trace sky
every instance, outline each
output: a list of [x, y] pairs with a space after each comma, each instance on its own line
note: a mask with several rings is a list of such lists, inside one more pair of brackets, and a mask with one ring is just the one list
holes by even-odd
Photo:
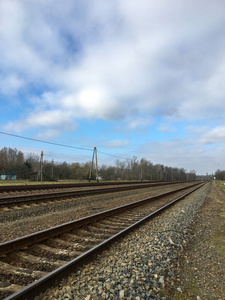
[[[144, 158], [155, 164], [161, 164], [171, 167], [183, 168], [188, 172], [195, 169], [196, 174], [214, 173], [218, 169], [225, 170], [225, 0], [219, 0], [158, 0], [112, 0], [53, 0], [0, 0], [0, 149], [4, 147], [16, 148], [26, 153], [44, 154], [44, 159], [70, 162], [86, 162], [92, 159], [93, 148], [97, 147], [99, 164], [113, 165], [116, 159]], [[46, 141], [53, 144], [39, 142], [34, 140]], [[16, 136], [31, 138], [25, 139]]]

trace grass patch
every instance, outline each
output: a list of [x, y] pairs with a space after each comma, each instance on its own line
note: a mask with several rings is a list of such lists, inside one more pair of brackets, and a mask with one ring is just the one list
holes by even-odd
[[[218, 223], [220, 223], [220, 227], [217, 233], [211, 240], [215, 245], [216, 247], [216, 249], [220, 256], [224, 257], [224, 262], [225, 260], [225, 238], [224, 240], [225, 232], [225, 195], [224, 193], [224, 197], [220, 197], [220, 199], [217, 198], [217, 202], [220, 203], [221, 207], [221, 210], [218, 216]], [[225, 192], [225, 182], [223, 181], [216, 181], [217, 186], [224, 192]]]
[[87, 181], [68, 180], [59, 180], [54, 182], [52, 181], [37, 181], [19, 180], [0, 180], [0, 186], [4, 186], [27, 185], [32, 185], [55, 184], [63, 184], [76, 183], [89, 182]]
[[219, 188], [225, 192], [225, 181], [221, 180], [217, 180], [216, 183]]
[[[224, 279], [225, 271], [224, 267], [225, 257], [225, 238], [224, 240], [225, 232], [225, 188], [224, 181], [214, 181], [211, 189], [208, 205], [206, 206], [205, 215], [203, 214], [200, 220], [201, 221], [200, 225], [204, 230], [204, 223], [209, 224], [206, 231], [203, 232], [205, 239], [201, 244], [201, 235], [199, 238], [199, 244], [197, 239], [192, 241], [187, 252], [188, 262], [186, 260], [186, 256], [183, 256], [182, 261], [182, 282], [180, 285], [182, 293], [177, 290], [179, 283], [176, 283], [169, 298], [175, 300], [185, 300], [196, 299], [198, 295], [202, 299], [224, 299], [221, 295], [224, 290]], [[204, 255], [198, 255], [198, 251], [203, 251]], [[206, 210], [209, 204], [210, 209]]]

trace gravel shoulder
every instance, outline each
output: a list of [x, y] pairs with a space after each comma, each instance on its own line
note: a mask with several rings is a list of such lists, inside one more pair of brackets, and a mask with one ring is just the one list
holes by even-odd
[[187, 246], [180, 256], [179, 261], [179, 266], [176, 271], [180, 274], [180, 285], [182, 293], [178, 292], [176, 289], [170, 291], [171, 299], [211, 299], [209, 300], [218, 299], [225, 299], [224, 290], [225, 292], [225, 188], [222, 182], [213, 182], [208, 198], [201, 210], [198, 214], [194, 224], [190, 240]]

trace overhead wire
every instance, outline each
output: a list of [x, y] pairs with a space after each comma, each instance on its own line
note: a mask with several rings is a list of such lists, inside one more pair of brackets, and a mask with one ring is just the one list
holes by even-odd
[[[0, 134], [6, 135], [19, 138], [33, 141], [43, 143], [59, 146], [64, 147], [76, 149], [81, 150], [89, 151], [93, 151], [93, 149], [89, 148], [80, 147], [76, 146], [66, 145], [64, 144], [51, 142], [38, 139], [27, 137], [10, 133], [8, 133], [0, 131]], [[113, 157], [120, 159], [129, 160], [130, 160], [130, 158], [126, 158], [114, 155], [104, 152], [98, 150], [98, 154], [99, 153]]]
[[130, 158], [126, 158], [114, 155], [104, 152], [103, 152], [99, 150], [98, 149], [98, 153], [105, 154], [106, 155], [120, 159], [130, 160]]
[[9, 133], [2, 132], [0, 131], [1, 134], [7, 135], [15, 137], [24, 139], [29, 140], [35, 141], [38, 142], [45, 143], [53, 145], [61, 146], [69, 148], [73, 148], [81, 150], [93, 151], [93, 149], [89, 148], [80, 147], [68, 145], [57, 143], [45, 141], [37, 139], [26, 137], [22, 136]]

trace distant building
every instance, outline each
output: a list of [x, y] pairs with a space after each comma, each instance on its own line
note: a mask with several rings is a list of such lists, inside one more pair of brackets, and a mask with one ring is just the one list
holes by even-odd
[[0, 180], [16, 180], [16, 175], [13, 175], [4, 174], [0, 175]]

